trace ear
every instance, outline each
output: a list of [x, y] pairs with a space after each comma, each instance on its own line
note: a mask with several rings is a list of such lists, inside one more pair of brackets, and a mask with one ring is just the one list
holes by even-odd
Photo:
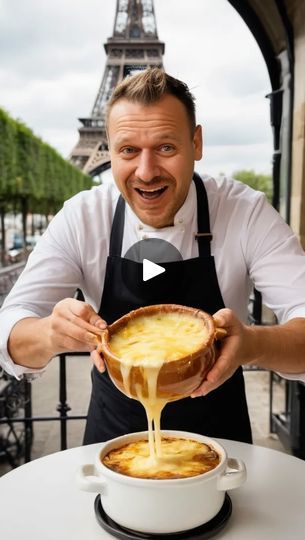
[[195, 129], [194, 136], [193, 136], [194, 156], [194, 160], [196, 161], [200, 161], [202, 157], [203, 151], [203, 144], [202, 129], [201, 125], [197, 125]]

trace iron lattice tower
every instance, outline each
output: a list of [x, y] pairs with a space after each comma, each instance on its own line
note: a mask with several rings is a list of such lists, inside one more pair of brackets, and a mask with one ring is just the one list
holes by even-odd
[[115, 86], [126, 76], [151, 66], [163, 67], [162, 56], [166, 45], [158, 39], [153, 0], [117, 0], [113, 36], [107, 40], [104, 46], [107, 55], [107, 59], [104, 73], [90, 117], [79, 119], [82, 124], [79, 130], [79, 141], [72, 151], [70, 157], [71, 162], [87, 174], [94, 176], [102, 172], [109, 159], [108, 147], [105, 126], [105, 108]]

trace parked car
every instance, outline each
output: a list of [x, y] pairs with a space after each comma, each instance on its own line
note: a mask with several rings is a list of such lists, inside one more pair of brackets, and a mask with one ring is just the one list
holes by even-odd
[[27, 258], [28, 254], [35, 246], [37, 242], [41, 235], [26, 236], [26, 246], [24, 246], [24, 242], [23, 235], [19, 233], [14, 233], [12, 243], [9, 248], [7, 253], [8, 261], [11, 263], [16, 263], [21, 261]]
[[11, 246], [10, 245], [9, 250], [15, 250], [22, 249], [24, 246], [24, 242], [23, 235], [22, 235], [19, 233], [14, 233]]

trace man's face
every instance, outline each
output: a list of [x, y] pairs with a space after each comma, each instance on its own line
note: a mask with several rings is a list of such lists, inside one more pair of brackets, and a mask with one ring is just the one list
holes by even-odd
[[113, 174], [117, 185], [124, 198], [141, 221], [148, 225], [157, 228], [165, 227], [173, 224], [175, 214], [185, 201], [193, 175], [194, 160], [200, 160], [202, 156], [202, 144], [201, 127], [197, 126], [194, 134], [192, 134], [189, 120], [184, 105], [175, 97], [171, 95], [165, 95], [162, 99], [152, 105], [145, 105], [131, 102], [124, 98], [115, 103], [110, 111], [108, 122], [108, 129], [109, 145]]

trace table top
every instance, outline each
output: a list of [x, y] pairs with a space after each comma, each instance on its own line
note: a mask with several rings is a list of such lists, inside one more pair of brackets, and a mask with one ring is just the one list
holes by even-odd
[[[95, 455], [102, 445], [96, 444], [71, 449], [53, 454], [33, 461], [11, 471], [0, 478], [0, 536], [5, 540], [85, 540], [113, 539], [114, 537], [102, 529], [96, 520], [94, 512], [94, 502], [96, 494], [80, 491], [76, 484], [76, 472], [79, 466], [86, 463], [93, 463]], [[226, 449], [229, 456], [241, 459], [245, 462], [248, 475], [246, 483], [242, 486], [229, 492], [232, 502], [233, 510], [232, 515], [225, 527], [215, 538], [222, 540], [286, 540], [290, 538], [294, 540], [305, 540], [305, 461], [275, 450], [233, 441], [217, 439]]]

